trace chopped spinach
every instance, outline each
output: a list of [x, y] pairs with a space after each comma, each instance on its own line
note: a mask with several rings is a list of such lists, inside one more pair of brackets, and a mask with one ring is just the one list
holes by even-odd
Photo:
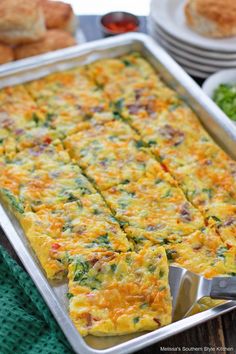
[[119, 112], [113, 112], [113, 118], [116, 120], [120, 120], [121, 118], [121, 114], [120, 116]]
[[208, 219], [211, 218], [217, 222], [221, 223], [221, 219], [214, 215], [212, 215], [208, 217]]
[[203, 192], [207, 194], [209, 199], [211, 199], [213, 195], [213, 190], [209, 188], [203, 188], [202, 191]]
[[62, 232], [66, 232], [68, 229], [68, 231], [72, 231], [73, 226], [72, 225], [70, 222], [66, 222], [63, 226], [62, 228]]
[[143, 141], [139, 140], [135, 142], [137, 148], [147, 147], [146, 146], [146, 145]]
[[161, 291], [166, 289], [166, 287], [165, 286], [161, 286], [161, 288], [160, 286], [158, 290]]
[[157, 144], [157, 142], [153, 140], [149, 140], [148, 142], [148, 146], [158, 145]]
[[92, 247], [99, 246], [104, 247], [108, 249], [111, 249], [111, 246], [108, 234], [105, 234], [100, 236], [99, 237], [95, 239], [97, 240], [92, 241]]
[[68, 192], [67, 195], [67, 200], [68, 202], [72, 202], [77, 201], [78, 198], [77, 197], [72, 194], [74, 193]]
[[3, 194], [9, 201], [12, 207], [18, 211], [19, 213], [23, 214], [24, 212], [24, 207], [21, 201], [16, 197], [12, 194], [12, 192], [7, 189], [3, 188], [1, 189], [0, 189]]
[[133, 319], [133, 323], [136, 324], [139, 322], [140, 318], [141, 317], [134, 317]]
[[88, 272], [90, 268], [89, 262], [85, 261], [82, 256], [78, 256], [75, 262], [74, 280], [75, 281], [81, 282], [87, 280]]
[[148, 270], [150, 273], [154, 273], [155, 269], [156, 271], [156, 266], [154, 265], [150, 265], [148, 266]]
[[46, 127], [50, 125], [50, 123], [53, 119], [54, 118], [54, 114], [52, 113], [47, 113], [45, 119], [46, 117], [45, 121], [44, 126], [46, 126]]
[[162, 278], [164, 277], [165, 273], [165, 271], [161, 269], [160, 269], [159, 273], [159, 277]]
[[133, 237], [134, 242], [137, 244], [141, 243], [146, 240], [145, 238], [141, 236], [139, 237], [135, 236], [137, 237]]
[[145, 309], [149, 306], [148, 303], [144, 303], [139, 306], [141, 310], [142, 309]]
[[110, 268], [111, 266], [111, 270], [114, 274], [115, 270], [116, 272], [117, 266], [116, 264], [111, 264]]
[[37, 126], [40, 120], [37, 114], [34, 112], [32, 115], [32, 119], [36, 124]]
[[169, 190], [161, 197], [162, 199], [167, 198], [171, 196], [172, 196], [172, 194], [171, 190]]
[[163, 183], [163, 180], [159, 178], [155, 180], [155, 183], [156, 185], [161, 183], [162, 181]]
[[128, 67], [133, 65], [129, 60], [125, 59], [123, 60], [122, 60], [125, 66]]
[[115, 102], [115, 107], [118, 112], [120, 112], [123, 107], [124, 102], [124, 98], [123, 98], [119, 99], [119, 100]]
[[130, 182], [130, 180], [128, 179], [124, 179], [126, 180], [121, 181], [121, 184], [129, 184]]
[[236, 86], [235, 84], [231, 85], [227, 84], [221, 84], [215, 91], [213, 97], [213, 99], [216, 103], [225, 113], [228, 117], [234, 121], [236, 121]]
[[166, 251], [167, 257], [169, 261], [173, 261], [174, 260], [176, 255], [177, 255], [177, 252], [174, 250], [169, 250], [167, 249]]
[[179, 103], [172, 103], [174, 104], [170, 105], [168, 110], [171, 112], [174, 111], [182, 105]]
[[227, 247], [223, 246], [220, 246], [217, 251], [216, 254], [218, 259], [223, 260], [224, 262], [225, 258], [225, 254], [227, 251], [228, 250]]

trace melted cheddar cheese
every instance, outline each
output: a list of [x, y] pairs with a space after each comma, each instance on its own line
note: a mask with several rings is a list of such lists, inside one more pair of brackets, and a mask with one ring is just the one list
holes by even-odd
[[92, 334], [100, 336], [109, 335], [119, 335], [148, 330], [153, 330], [158, 328], [171, 322], [171, 300], [168, 282], [168, 270], [167, 261], [164, 248], [153, 246], [138, 253], [130, 252], [118, 254], [110, 252], [96, 254], [84, 254], [74, 257], [69, 267], [69, 280], [70, 314], [75, 325], [82, 335]]
[[[171, 322], [171, 300], [168, 284], [168, 263], [184, 267], [209, 278], [220, 275], [236, 275], [236, 164], [212, 139], [204, 129], [196, 115], [178, 95], [175, 91], [166, 86], [149, 63], [136, 52], [117, 58], [100, 60], [85, 66], [62, 72], [58, 72], [29, 83], [0, 90], [0, 196], [17, 217], [39, 260], [49, 279], [61, 279], [68, 273], [69, 285], [69, 311], [72, 319], [82, 335], [117, 335], [155, 329]], [[194, 311], [200, 311], [210, 307], [219, 303], [204, 299]]]

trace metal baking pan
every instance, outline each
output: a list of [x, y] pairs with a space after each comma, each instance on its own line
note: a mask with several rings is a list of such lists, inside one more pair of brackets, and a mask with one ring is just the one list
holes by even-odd
[[[160, 47], [147, 35], [132, 33], [94, 42], [23, 60], [0, 67], [0, 87], [16, 84], [39, 78], [55, 71], [61, 71], [79, 65], [83, 65], [101, 58], [115, 57], [133, 51], [139, 51], [157, 70], [167, 84], [176, 90], [181, 97], [195, 110], [206, 129], [213, 137], [232, 157], [236, 159], [236, 128], [224, 114], [203, 92], [200, 88], [166, 52]], [[66, 284], [56, 284], [47, 280], [37, 259], [21, 228], [15, 219], [4, 206], [0, 204], [0, 223], [13, 247], [39, 290], [75, 352], [81, 354], [127, 354], [148, 346], [229, 311], [236, 308], [236, 302], [231, 301], [148, 333], [141, 333], [123, 336], [99, 337], [89, 336], [82, 338], [68, 316], [66, 295], [67, 289]]]

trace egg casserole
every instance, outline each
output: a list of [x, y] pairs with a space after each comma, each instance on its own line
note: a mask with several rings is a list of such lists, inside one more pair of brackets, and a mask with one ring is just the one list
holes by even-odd
[[[236, 164], [212, 139], [204, 129], [193, 111], [172, 89], [166, 86], [151, 65], [136, 52], [113, 59], [103, 59], [85, 66], [62, 72], [58, 72], [28, 83], [0, 90], [0, 197], [17, 217], [48, 278], [54, 280], [68, 278], [69, 288], [69, 314], [81, 335], [92, 334], [98, 336], [119, 335], [141, 331], [154, 330], [171, 322], [171, 297], [168, 282], [168, 264], [178, 265], [209, 278], [221, 275], [236, 276]], [[196, 311], [214, 306], [216, 302], [209, 300], [200, 304]]]

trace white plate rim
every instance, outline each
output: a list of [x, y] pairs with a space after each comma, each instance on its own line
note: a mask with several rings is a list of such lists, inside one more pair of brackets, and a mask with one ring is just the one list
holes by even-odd
[[205, 57], [219, 58], [227, 60], [236, 59], [236, 49], [235, 52], [227, 52], [229, 53], [217, 51], [207, 50], [200, 48], [198, 48], [173, 37], [169, 34], [161, 27], [156, 23], [151, 15], [149, 15], [148, 20], [148, 24], [152, 24], [150, 25], [156, 30], [160, 32], [166, 37], [167, 37], [170, 42], [174, 45], [179, 47], [179, 48], [192, 53]]
[[[236, 36], [229, 39], [213, 39], [198, 35], [198, 34], [192, 31], [188, 28], [183, 26], [183, 29], [175, 24], [175, 22], [171, 19], [175, 18], [179, 18], [179, 16], [173, 16], [170, 20], [169, 15], [169, 11], [177, 11], [182, 12], [186, 0], [158, 0], [152, 0], [151, 5], [151, 10], [150, 12], [156, 23], [162, 28], [171, 36], [186, 43], [201, 49], [217, 51], [223, 52], [234, 52], [236, 45]], [[225, 41], [232, 41], [228, 43]], [[170, 1], [172, 2], [170, 7]]]
[[182, 50], [176, 46], [172, 45], [163, 35], [156, 30], [155, 29], [151, 29], [151, 31], [154, 35], [156, 38], [158, 42], [159, 39], [162, 43], [162, 47], [163, 45], [167, 50], [172, 52], [175, 55], [184, 59], [189, 59], [196, 63], [199, 63], [200, 65], [205, 64], [206, 66], [211, 65], [217, 69], [219, 70], [227, 68], [236, 68], [236, 59], [231, 61], [229, 60], [225, 61], [221, 60], [213, 60], [206, 58], [206, 59], [198, 55], [194, 55], [185, 51]]
[[182, 67], [189, 75], [194, 77], [197, 78], [203, 79], [206, 80], [209, 76], [209, 74], [204, 72], [199, 71], [194, 69], [189, 68], [185, 66], [182, 66]]
[[[201, 71], [191, 68], [186, 65], [184, 65], [180, 64], [182, 68], [192, 76], [195, 77], [199, 78], [204, 79], [208, 78], [212, 73]], [[166, 50], [160, 42], [159, 40], [159, 43], [157, 39], [157, 41], [158, 43], [164, 50]], [[152, 34], [149, 30], [149, 33], [152, 37]], [[176, 59], [172, 56], [174, 60]], [[156, 38], [154, 38], [155, 39], [156, 41]]]

